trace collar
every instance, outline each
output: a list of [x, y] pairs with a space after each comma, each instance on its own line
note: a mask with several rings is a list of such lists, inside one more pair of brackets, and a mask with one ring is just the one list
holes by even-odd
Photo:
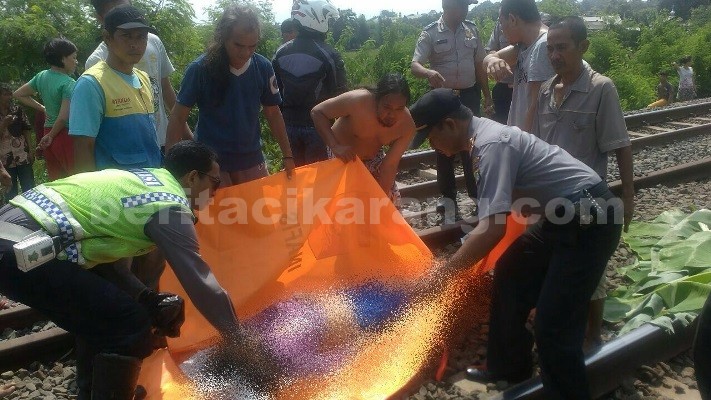
[[[592, 74], [593, 72], [589, 64], [583, 60], [582, 62], [583, 66], [580, 74], [574, 83], [570, 86], [570, 91], [575, 91], [584, 93], [588, 93], [590, 91], [592, 84]], [[545, 89], [543, 93], [547, 95], [550, 94], [553, 88], [560, 80], [560, 75], [556, 74], [552, 79], [549, 85]]]
[[230, 72], [235, 75], [238, 76], [242, 75], [250, 66], [252, 61], [252, 57], [250, 57], [246, 63], [240, 68], [238, 69], [231, 66], [230, 67]]
[[[438, 32], [441, 32], [450, 31], [449, 27], [448, 27], [444, 21], [442, 15], [437, 22]], [[457, 26], [457, 30], [458, 32], [459, 28], [464, 28], [464, 21]]]

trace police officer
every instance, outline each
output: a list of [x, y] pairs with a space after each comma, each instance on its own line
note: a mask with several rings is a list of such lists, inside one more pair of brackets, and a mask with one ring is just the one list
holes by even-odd
[[530, 310], [536, 307], [535, 336], [546, 399], [590, 399], [582, 349], [589, 300], [603, 273], [607, 262], [617, 247], [622, 228], [622, 202], [611, 193], [606, 184], [595, 171], [566, 152], [514, 127], [509, 127], [487, 119], [474, 117], [450, 89], [436, 89], [427, 93], [409, 109], [419, 130], [413, 143], [421, 143], [429, 135], [430, 145], [447, 156], [466, 150], [478, 164], [479, 182], [478, 223], [461, 247], [443, 267], [444, 278], [451, 276], [458, 270], [471, 267], [489, 253], [504, 235], [506, 217], [512, 210], [521, 212], [525, 204], [528, 213], [535, 213], [538, 218], [506, 251], [497, 262], [494, 278], [487, 357], [488, 372], [479, 370], [477, 380], [519, 382], [531, 377], [533, 337], [525, 327]]
[[[482, 63], [486, 54], [481, 42], [480, 36], [475, 23], [465, 20], [470, 4], [476, 4], [477, 0], [442, 0], [443, 14], [439, 20], [425, 27], [418, 40], [411, 64], [411, 72], [417, 77], [427, 79], [431, 88], [446, 88], [455, 89], [462, 102], [479, 116], [481, 94], [483, 90], [486, 108], [491, 106], [491, 100], [487, 75]], [[437, 179], [439, 188], [443, 196], [437, 206], [438, 212], [445, 214], [445, 223], [453, 223], [456, 211], [456, 186], [453, 162], [454, 157], [446, 157], [437, 153]], [[467, 191], [470, 197], [476, 197], [477, 191], [471, 163], [466, 152], [460, 154], [464, 168]], [[425, 63], [429, 63], [430, 68], [423, 67]]]
[[[214, 152], [199, 142], [183, 141], [171, 148], [165, 156], [165, 169], [136, 169], [125, 171], [112, 169], [76, 175], [39, 186], [12, 199], [9, 205], [0, 208], [0, 292], [39, 311], [86, 344], [77, 360], [79, 399], [132, 399], [142, 359], [152, 352], [152, 329], [163, 335], [176, 337], [184, 318], [182, 299], [175, 295], [155, 292], [145, 287], [128, 269], [113, 268], [108, 264], [121, 258], [143, 254], [157, 247], [163, 251], [181, 283], [199, 311], [224, 336], [239, 335], [240, 329], [230, 298], [217, 282], [209, 267], [199, 255], [192, 208], [200, 208], [219, 185], [219, 166]], [[58, 255], [54, 257], [51, 252], [16, 254], [12, 245], [28, 243], [26, 236], [32, 233], [53, 238]], [[49, 261], [37, 266], [37, 259], [46, 255]]]

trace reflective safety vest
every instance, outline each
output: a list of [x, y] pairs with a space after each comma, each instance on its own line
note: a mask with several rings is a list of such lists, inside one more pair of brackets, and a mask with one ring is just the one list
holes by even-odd
[[169, 207], [178, 207], [185, 211], [192, 212], [189, 201], [177, 180], [166, 169], [133, 169], [127, 171], [111, 169], [79, 174], [38, 186], [12, 199], [10, 203], [22, 209], [35, 219], [51, 235], [60, 237], [63, 250], [56, 258], [70, 260], [88, 269], [100, 263], [112, 262], [120, 258], [141, 255], [155, 249], [155, 244], [144, 232], [144, 228], [150, 217], [160, 210]]
[[83, 73], [92, 76], [99, 84], [104, 94], [104, 113], [95, 142], [95, 160], [97, 169], [116, 168], [123, 169], [153, 167], [160, 167], [161, 159], [156, 130], [152, 115], [154, 111], [152, 86], [147, 74], [134, 68], [133, 72], [138, 77], [142, 87], [136, 90], [103, 61], [101, 61]]

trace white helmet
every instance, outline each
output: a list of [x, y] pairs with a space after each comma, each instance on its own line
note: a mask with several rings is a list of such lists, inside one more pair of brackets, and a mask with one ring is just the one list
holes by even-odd
[[294, 0], [292, 8], [292, 18], [296, 20], [305, 28], [317, 32], [326, 33], [329, 28], [329, 20], [333, 18], [335, 20], [339, 18], [339, 14], [338, 9], [331, 4], [329, 0]]

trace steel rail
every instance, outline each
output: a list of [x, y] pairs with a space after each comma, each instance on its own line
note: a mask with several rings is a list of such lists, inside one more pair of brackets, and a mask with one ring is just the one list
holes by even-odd
[[[665, 109], [648, 111], [625, 116], [626, 125], [628, 130], [632, 130], [647, 125], [665, 122], [670, 122], [676, 119], [691, 117], [698, 115], [707, 114], [711, 113], [711, 101], [684, 106]], [[436, 159], [434, 150], [424, 150], [422, 151], [408, 153], [403, 156], [399, 164], [399, 170], [403, 171], [408, 170], [421, 168], [422, 165], [435, 165]]]

